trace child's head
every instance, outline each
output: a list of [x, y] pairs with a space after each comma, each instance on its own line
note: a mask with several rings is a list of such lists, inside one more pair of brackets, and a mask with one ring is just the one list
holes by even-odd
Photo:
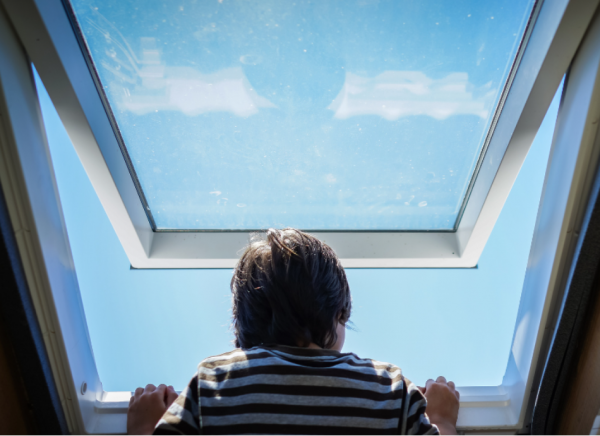
[[312, 236], [295, 229], [276, 230], [268, 229], [265, 239], [253, 241], [246, 249], [235, 270], [231, 283], [233, 298], [233, 322], [236, 347], [249, 348], [262, 344], [273, 344], [297, 346], [308, 346], [311, 342], [322, 348], [332, 348], [337, 340], [336, 328], [340, 322], [343, 326], [348, 320], [351, 312], [351, 296], [345, 273], [335, 253], [329, 246]]

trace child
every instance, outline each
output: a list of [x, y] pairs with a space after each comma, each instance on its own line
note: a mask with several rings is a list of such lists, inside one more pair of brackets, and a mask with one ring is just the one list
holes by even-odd
[[361, 358], [351, 353], [341, 353], [345, 336], [345, 326], [351, 314], [351, 295], [344, 270], [332, 249], [314, 237], [294, 229], [277, 230], [269, 229], [265, 240], [256, 240], [249, 245], [236, 267], [231, 283], [233, 298], [233, 322], [236, 350], [200, 362], [197, 373], [179, 397], [171, 387], [150, 385], [136, 390], [130, 402], [127, 425], [129, 434], [199, 434], [273, 433], [282, 434], [438, 434], [455, 434], [459, 403], [454, 384], [441, 377], [420, 389], [402, 376], [400, 368], [387, 363]]

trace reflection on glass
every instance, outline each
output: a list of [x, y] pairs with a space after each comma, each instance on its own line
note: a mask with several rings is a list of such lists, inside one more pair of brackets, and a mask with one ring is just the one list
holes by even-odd
[[[425, 115], [438, 119], [445, 119], [453, 115], [475, 115], [485, 120], [488, 116], [495, 94], [491, 87], [491, 83], [482, 86], [480, 90], [474, 90], [472, 85], [468, 85], [468, 73], [454, 73], [438, 80], [429, 78], [421, 72], [401, 71], [387, 71], [372, 79], [360, 77], [351, 73], [347, 73], [345, 82], [340, 93], [328, 108], [335, 111], [335, 118], [342, 119], [363, 115], [376, 115], [390, 121], [412, 115]], [[474, 92], [481, 94], [474, 98]]]
[[452, 230], [532, 8], [533, 0], [446, 1], [324, 0], [189, 1], [71, 0], [75, 14], [158, 230], [258, 229], [283, 225], [312, 230]]

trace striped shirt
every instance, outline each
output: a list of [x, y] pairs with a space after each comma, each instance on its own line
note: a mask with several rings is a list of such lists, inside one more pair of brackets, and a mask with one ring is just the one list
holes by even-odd
[[207, 358], [199, 364], [197, 374], [156, 425], [155, 434], [239, 434], [243, 433], [286, 434], [438, 434], [438, 428], [431, 424], [425, 412], [426, 400], [417, 387], [402, 375], [400, 368], [390, 364], [369, 359], [362, 359], [351, 353], [344, 353], [328, 350], [281, 346], [260, 346], [245, 350], [237, 349], [221, 355]]

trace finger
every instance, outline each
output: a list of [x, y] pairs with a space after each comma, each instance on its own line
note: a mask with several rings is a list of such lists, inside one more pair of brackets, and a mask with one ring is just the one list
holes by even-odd
[[135, 390], [134, 394], [135, 398], [139, 398], [143, 393], [144, 392], [144, 388], [139, 387]]
[[455, 383], [453, 381], [450, 381], [446, 384], [452, 389], [450, 390], [455, 390]]
[[446, 383], [446, 381], [445, 377], [441, 376], [439, 376], [436, 380], [437, 383]]
[[164, 399], [166, 396], [166, 394], [167, 386], [163, 384], [160, 384], [156, 389], [154, 392], [157, 396]]
[[426, 382], [426, 388], [425, 386], [426, 391], [429, 390], [430, 386], [435, 383], [433, 379], [428, 379]]
[[155, 385], [151, 384], [149, 384], [145, 386], [144, 393], [149, 393], [153, 392], [156, 388]]
[[166, 404], [168, 408], [176, 399], [177, 399], [178, 395], [175, 391], [172, 385], [167, 388], [167, 399]]
[[460, 392], [456, 390], [455, 393], [455, 394], [458, 400], [459, 399], [460, 401]]
[[132, 404], [134, 400], [134, 396], [132, 395], [130, 398], [129, 403], [130, 407], [131, 405]]

